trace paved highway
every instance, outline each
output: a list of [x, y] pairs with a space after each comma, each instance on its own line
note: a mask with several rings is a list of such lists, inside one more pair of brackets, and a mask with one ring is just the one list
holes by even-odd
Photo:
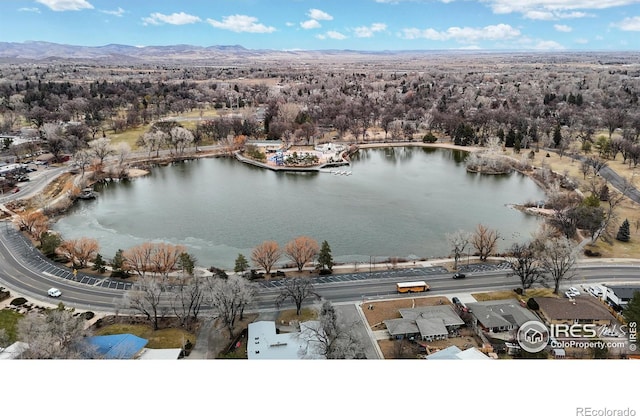
[[[27, 243], [13, 227], [6, 223], [0, 225], [0, 281], [3, 286], [34, 301], [56, 304], [59, 300], [70, 306], [97, 311], [114, 312], [117, 308], [122, 312], [121, 301], [130, 284], [110, 279], [103, 279], [81, 274], [73, 275], [68, 269], [45, 260], [40, 253]], [[446, 295], [518, 288], [519, 284], [517, 277], [508, 277], [506, 269], [490, 270], [468, 274], [466, 280], [452, 279], [451, 274], [438, 267], [417, 267], [412, 269], [390, 270], [337, 275], [314, 279], [315, 290], [324, 298], [336, 302], [345, 302], [415, 296], [422, 296], [423, 294], [398, 295], [395, 290], [395, 283], [410, 280], [425, 280], [431, 287], [430, 295]], [[600, 264], [586, 263], [578, 265], [577, 277], [563, 285], [567, 287], [585, 284], [627, 281], [640, 282], [640, 264], [623, 264], [604, 263]], [[256, 282], [258, 294], [253, 310], [272, 310], [275, 306], [275, 298], [279, 295], [281, 281]], [[62, 296], [54, 301], [46, 295], [49, 287], [58, 287], [62, 292]]]

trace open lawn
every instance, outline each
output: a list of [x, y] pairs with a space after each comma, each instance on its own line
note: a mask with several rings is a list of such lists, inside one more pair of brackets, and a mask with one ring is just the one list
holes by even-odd
[[[614, 218], [609, 227], [608, 232], [611, 237], [605, 241], [601, 239], [594, 245], [584, 247], [600, 253], [602, 257], [615, 258], [640, 258], [640, 205], [627, 198], [616, 209]], [[565, 174], [572, 178], [578, 185], [578, 189], [586, 196], [590, 195], [594, 182], [599, 189], [605, 181], [601, 178], [590, 175], [584, 175], [581, 170], [581, 162], [577, 161], [568, 156], [560, 157], [557, 153], [540, 150], [533, 159], [532, 165], [538, 168], [546, 167], [560, 174]], [[629, 180], [636, 188], [640, 187], [640, 170], [636, 168], [630, 168], [628, 164], [622, 164], [622, 158], [619, 154], [615, 160], [608, 160], [607, 165], [619, 175]], [[631, 242], [625, 243], [615, 240], [615, 236], [619, 227], [626, 218], [631, 225]], [[597, 157], [597, 151], [593, 151], [587, 156]], [[508, 150], [507, 154], [515, 157], [519, 157]], [[611, 192], [617, 192], [614, 187], [609, 186]]]
[[196, 341], [196, 335], [180, 328], [167, 328], [154, 331], [152, 327], [148, 325], [138, 324], [113, 324], [95, 330], [95, 335], [132, 334], [148, 340], [147, 348], [159, 349], [174, 348], [182, 348], [188, 340], [194, 345]]
[[295, 309], [284, 310], [278, 315], [277, 322], [280, 323], [284, 322], [286, 326], [292, 321], [296, 321], [303, 322], [311, 320], [315, 320], [317, 317], [317, 311], [313, 309], [307, 308], [302, 308], [300, 315], [296, 315]]
[[7, 343], [9, 345], [13, 343], [17, 340], [17, 331], [18, 321], [24, 316], [19, 313], [9, 309], [4, 309], [0, 311], [0, 329], [4, 330], [8, 338]]
[[133, 151], [138, 149], [136, 142], [142, 134], [148, 131], [150, 125], [144, 125], [146, 126], [141, 126], [131, 129], [125, 131], [120, 133], [115, 134], [111, 134], [108, 136], [112, 144], [116, 145], [123, 142], [128, 144]]

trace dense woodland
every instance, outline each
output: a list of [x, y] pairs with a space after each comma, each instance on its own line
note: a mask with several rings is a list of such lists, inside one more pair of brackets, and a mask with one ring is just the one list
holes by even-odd
[[[217, 109], [220, 115], [233, 113], [236, 117], [214, 117], [200, 123], [192, 131], [195, 141], [219, 140], [233, 134], [252, 138], [281, 139], [305, 144], [327, 136], [360, 141], [373, 140], [372, 130], [382, 131], [386, 140], [422, 139], [429, 132], [449, 137], [459, 145], [485, 144], [490, 137], [498, 137], [507, 147], [526, 148], [533, 144], [566, 149], [576, 142], [586, 149], [593, 143], [602, 147], [603, 153], [620, 153], [637, 163], [640, 157], [636, 143], [640, 135], [640, 114], [638, 107], [640, 68], [630, 57], [571, 55], [561, 59], [553, 55], [486, 55], [478, 54], [436, 58], [428, 55], [403, 62], [382, 59], [372, 63], [344, 62], [334, 56], [322, 65], [250, 63], [234, 67], [169, 65], [109, 66], [81, 63], [35, 63], [0, 66], [0, 132], [8, 134], [27, 127], [46, 140], [46, 124], [58, 125], [54, 146], [72, 154], [86, 146], [89, 141], [187, 112]], [[608, 143], [596, 141], [598, 132], [604, 132]], [[620, 129], [615, 141], [613, 133]]]

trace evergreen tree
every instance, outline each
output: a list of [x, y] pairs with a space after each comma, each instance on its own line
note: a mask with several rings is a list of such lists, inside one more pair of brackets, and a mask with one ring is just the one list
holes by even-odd
[[112, 272], [110, 277], [118, 277], [125, 278], [129, 276], [127, 271], [124, 270], [124, 266], [125, 260], [122, 249], [118, 249], [115, 254], [111, 262]]
[[600, 202], [601, 201], [609, 201], [610, 195], [609, 188], [605, 183], [600, 190], [599, 195]]
[[623, 242], [627, 242], [630, 241], [630, 225], [627, 219], [626, 218], [620, 227], [617, 234], [616, 239]]
[[555, 127], [553, 135], [553, 140], [555, 147], [559, 147], [562, 140], [561, 128], [559, 122]]
[[331, 273], [333, 265], [333, 260], [329, 244], [326, 240], [322, 242], [320, 251], [318, 257], [318, 262], [320, 267], [321, 265], [322, 270], [327, 270]]
[[246, 271], [249, 267], [248, 261], [247, 260], [243, 254], [238, 254], [237, 259], [236, 257], [235, 263], [234, 272], [239, 273]]
[[625, 319], [628, 323], [635, 322], [637, 323], [640, 322], [640, 291], [635, 291], [631, 300], [627, 304], [622, 312]]
[[92, 270], [97, 271], [99, 271], [99, 273], [103, 273], [106, 271], [106, 267], [104, 267], [108, 264], [106, 262], [101, 255], [99, 252], [96, 256], [95, 261], [94, 259]]

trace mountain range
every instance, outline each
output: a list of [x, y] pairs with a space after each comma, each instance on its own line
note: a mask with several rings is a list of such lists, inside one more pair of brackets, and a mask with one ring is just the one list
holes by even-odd
[[589, 61], [594, 59], [627, 63], [634, 62], [640, 57], [640, 53], [616, 52], [565, 52], [507, 51], [450, 50], [374, 51], [339, 50], [290, 50], [248, 49], [239, 45], [219, 45], [206, 47], [181, 44], [175, 45], [138, 47], [129, 45], [113, 44], [101, 46], [83, 46], [53, 43], [44, 41], [29, 41], [20, 43], [12, 42], [0, 42], [0, 63], [79, 61], [88, 61], [111, 64], [116, 63], [120, 64], [173, 62], [194, 64], [237, 64], [249, 61], [298, 61], [302, 63], [325, 60], [329, 58], [348, 59], [354, 61], [369, 61], [374, 57], [378, 60], [382, 58], [410, 60], [411, 57], [430, 55], [431, 59], [437, 56], [468, 55], [483, 55], [489, 58], [497, 55], [512, 54], [528, 61], [533, 55], [539, 58], [542, 54], [548, 59], [564, 61], [585, 59]]
[[368, 51], [334, 50], [311, 51], [301, 50], [284, 50], [248, 49], [239, 45], [219, 45], [206, 47], [180, 44], [176, 45], [139, 47], [130, 45], [112, 44], [101, 46], [83, 46], [60, 44], [42, 41], [30, 41], [21, 43], [9, 42], [0, 42], [0, 60], [5, 62], [10, 61], [44, 61], [67, 60], [88, 60], [129, 62], [186, 61], [213, 62], [229, 62], [250, 59], [283, 59], [300, 58], [311, 59], [329, 55], [360, 57], [376, 55], [394, 55], [401, 52], [391, 51], [372, 52]]

